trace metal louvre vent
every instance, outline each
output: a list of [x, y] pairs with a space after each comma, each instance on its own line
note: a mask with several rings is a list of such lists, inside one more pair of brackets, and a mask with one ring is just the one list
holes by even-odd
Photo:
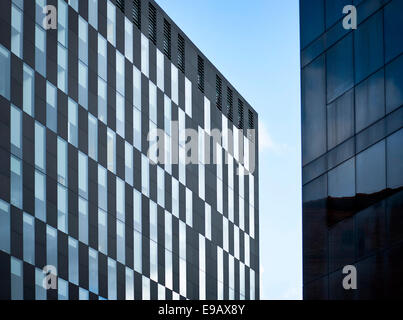
[[242, 100], [238, 99], [238, 127], [239, 129], [243, 129], [244, 125], [243, 118], [244, 109], [243, 102]]
[[164, 20], [164, 31], [163, 46], [163, 50], [165, 55], [170, 59], [171, 59], [171, 26], [169, 22], [165, 19]]
[[204, 60], [199, 55], [198, 58], [198, 75], [197, 79], [198, 83], [198, 87], [201, 92], [204, 93]]
[[185, 72], [185, 41], [183, 37], [179, 34], [178, 35], [178, 67], [184, 74]]
[[125, 11], [125, 0], [116, 0], [116, 5], [121, 11], [122, 12], [124, 13]]
[[149, 38], [155, 45], [156, 43], [156, 15], [157, 15], [155, 7], [150, 3], [149, 4], [149, 23], [148, 28]]
[[[249, 125], [249, 129], [254, 129], [254, 116], [251, 110], [248, 110], [248, 117]], [[254, 138], [254, 136], [252, 132], [250, 131], [248, 135], [249, 137], [249, 139], [253, 140]]]
[[141, 0], [133, 0], [132, 11], [132, 20], [135, 25], [140, 29], [141, 29]]
[[216, 76], [216, 105], [219, 110], [222, 110], [222, 82], [221, 78], [217, 75]]
[[231, 89], [229, 88], [227, 88], [227, 116], [230, 121], [233, 122], [233, 93]]

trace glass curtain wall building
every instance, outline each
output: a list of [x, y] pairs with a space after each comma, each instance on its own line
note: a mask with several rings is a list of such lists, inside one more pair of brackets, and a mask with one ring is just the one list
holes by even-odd
[[[0, 0], [0, 132], [0, 299], [259, 299], [259, 260], [258, 165], [249, 161], [258, 149], [257, 136], [248, 135], [248, 129], [257, 129], [258, 118], [255, 111], [160, 8], [153, 0], [38, 0], [34, 1]], [[157, 154], [149, 153], [149, 147], [156, 141], [147, 139], [148, 133], [158, 128], [163, 132], [163, 163], [156, 161]], [[188, 163], [185, 128], [193, 128], [199, 148], [195, 162]], [[57, 29], [47, 29], [43, 8], [47, 5], [57, 8]], [[57, 288], [46, 289], [44, 266], [54, 267], [52, 274], [57, 273]], [[215, 128], [223, 132], [222, 139], [210, 140]], [[213, 153], [218, 160], [212, 163]]]
[[[301, 41], [303, 208], [303, 282], [305, 299], [350, 299], [403, 298], [403, 161], [403, 62], [403, 0], [384, 1], [370, 0], [300, 0]], [[343, 29], [343, 7], [352, 4], [357, 7], [358, 25], [356, 30]], [[347, 265], [353, 265], [357, 272], [357, 290], [345, 290], [342, 283], [347, 274], [343, 274], [343, 268]]]

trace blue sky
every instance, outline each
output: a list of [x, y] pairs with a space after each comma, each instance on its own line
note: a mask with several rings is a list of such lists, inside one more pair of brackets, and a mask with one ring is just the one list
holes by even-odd
[[298, 0], [254, 0], [250, 1], [240, 0], [156, 0], [159, 4], [176, 23], [257, 111], [259, 115], [260, 141], [260, 246], [261, 268], [261, 299], [302, 299], [302, 247], [301, 194], [300, 100], [299, 27], [299, 13]]

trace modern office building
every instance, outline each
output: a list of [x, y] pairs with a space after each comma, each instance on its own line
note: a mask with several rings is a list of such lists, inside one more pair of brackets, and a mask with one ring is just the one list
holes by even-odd
[[[403, 298], [403, 98], [403, 0], [362, 0], [358, 1], [334, 0], [300, 0], [301, 41], [303, 211], [303, 290], [305, 299], [352, 299]], [[354, 4], [357, 11], [357, 30], [345, 29], [342, 22], [347, 15], [342, 13], [344, 6]], [[355, 267], [357, 289], [344, 290], [343, 280], [347, 276], [354, 276], [354, 271], [343, 274], [343, 268], [348, 265]]]
[[[0, 8], [0, 299], [259, 299], [259, 227], [257, 142], [257, 133], [258, 116], [251, 107], [153, 0], [1, 0]], [[193, 129], [196, 135], [187, 140], [185, 128]], [[196, 150], [188, 149], [189, 141], [196, 141]], [[157, 137], [152, 134], [158, 127], [164, 134]], [[152, 152], [150, 147], [162, 142], [162, 147]], [[188, 162], [188, 154], [196, 154], [195, 160]], [[222, 136], [214, 141], [218, 129]]]

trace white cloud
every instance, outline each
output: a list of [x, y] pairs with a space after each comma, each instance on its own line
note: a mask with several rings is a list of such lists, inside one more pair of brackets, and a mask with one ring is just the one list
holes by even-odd
[[259, 152], [262, 153], [266, 151], [271, 152], [277, 155], [282, 155], [290, 150], [289, 146], [285, 144], [278, 143], [274, 141], [266, 125], [263, 121], [259, 120]]

